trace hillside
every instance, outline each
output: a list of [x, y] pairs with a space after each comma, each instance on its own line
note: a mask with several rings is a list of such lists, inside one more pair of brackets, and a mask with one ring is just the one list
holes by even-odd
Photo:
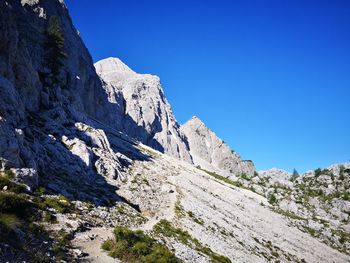
[[350, 163], [341, 164], [299, 175], [276, 169], [257, 172], [252, 161], [245, 161], [196, 117], [183, 126], [179, 125], [165, 96], [159, 78], [153, 75], [136, 73], [117, 58], [105, 59], [93, 65], [91, 57], [73, 24], [63, 0], [8, 0], [0, 2], [0, 262], [216, 262], [220, 263], [239, 262], [350, 262], [349, 191]]

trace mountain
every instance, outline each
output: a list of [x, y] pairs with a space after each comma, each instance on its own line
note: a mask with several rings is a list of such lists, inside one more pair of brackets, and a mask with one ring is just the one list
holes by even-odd
[[230, 177], [239, 176], [244, 174], [251, 178], [254, 175], [255, 169], [254, 165], [252, 161], [241, 160], [240, 156], [232, 150], [205, 125], [198, 117], [194, 116], [179, 129], [184, 133], [187, 138], [191, 155], [193, 159], [194, 164], [208, 171], [216, 171], [223, 175]]
[[73, 24], [63, 0], [7, 0], [0, 3], [0, 262], [166, 262], [350, 262], [350, 213], [349, 209], [350, 164], [340, 164], [298, 175], [276, 169], [255, 173], [252, 164], [242, 160], [196, 118], [182, 127], [178, 125], [162, 90], [158, 77], [135, 73], [118, 59], [113, 58], [102, 61], [94, 66], [90, 55]]
[[166, 98], [162, 89], [159, 77], [147, 74], [138, 74], [133, 71], [121, 61], [117, 58], [108, 58], [95, 63], [96, 70], [103, 81], [110, 85], [104, 86], [111, 102], [115, 93], [120, 94], [124, 99], [122, 116], [117, 117], [119, 125], [116, 127], [130, 136], [155, 149], [191, 163], [191, 157], [188, 150], [186, 139], [179, 129], [179, 125], [174, 116], [171, 107]]

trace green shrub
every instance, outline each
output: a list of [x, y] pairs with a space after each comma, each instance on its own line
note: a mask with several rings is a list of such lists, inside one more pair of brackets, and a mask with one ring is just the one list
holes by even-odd
[[217, 179], [224, 182], [237, 187], [245, 188], [242, 184], [242, 183], [235, 181], [233, 181], [223, 176], [219, 175], [214, 172], [210, 172], [206, 170], [202, 169], [201, 170], [203, 171]]
[[343, 197], [342, 195], [343, 200], [350, 201], [350, 193], [348, 192], [344, 192]]
[[0, 175], [1, 175], [10, 179], [14, 179], [15, 177], [15, 175], [13, 171], [9, 169], [5, 169], [5, 170], [0, 171]]
[[30, 210], [32, 209], [33, 205], [33, 204], [28, 201], [23, 197], [21, 195], [15, 194], [11, 192], [0, 192], [0, 214], [13, 214], [21, 218], [28, 219], [31, 215]]
[[194, 215], [192, 211], [187, 211], [188, 216], [196, 223], [200, 225], [203, 225], [204, 223], [204, 221], [203, 220], [198, 218]]
[[114, 242], [110, 239], [106, 239], [108, 240], [104, 241], [101, 247], [102, 249], [107, 251], [111, 251], [114, 245]]
[[7, 176], [0, 176], [0, 190], [2, 190], [6, 185], [7, 187], [7, 191], [9, 191], [17, 193], [24, 193], [26, 191], [26, 187], [24, 185], [18, 184], [10, 180], [11, 177]]
[[251, 179], [247, 174], [243, 173], [240, 175], [241, 178], [245, 180], [250, 181]]
[[322, 173], [322, 169], [319, 168], [314, 171], [316, 177], [320, 176]]
[[141, 230], [133, 231], [125, 227], [117, 226], [114, 231], [114, 240], [110, 239], [105, 241], [102, 245], [102, 249], [106, 250], [111, 257], [117, 258], [125, 262], [159, 263], [177, 263], [181, 262], [167, 247], [163, 245], [158, 243], [153, 239], [145, 234]]
[[270, 194], [268, 197], [268, 202], [272, 205], [276, 204], [278, 200], [277, 199], [275, 195], [274, 194]]
[[46, 190], [45, 187], [40, 186], [40, 187], [37, 188], [34, 193], [35, 195], [40, 196], [44, 194], [45, 194]]
[[158, 234], [162, 234], [168, 237], [173, 237], [178, 240], [182, 243], [186, 245], [191, 245], [191, 243], [198, 243], [198, 241], [192, 238], [190, 234], [186, 231], [185, 231], [180, 228], [173, 227], [170, 222], [164, 219], [162, 219], [154, 226], [153, 230]]
[[59, 196], [58, 198], [52, 197], [37, 198], [36, 201], [39, 206], [41, 209], [52, 208], [56, 210], [57, 212], [62, 213], [70, 213], [74, 211], [74, 207], [67, 198], [63, 196]]
[[193, 237], [186, 231], [185, 231], [180, 228], [173, 227], [170, 222], [164, 219], [163, 219], [155, 225], [153, 229], [156, 234], [174, 238], [184, 244], [206, 255], [210, 258], [212, 262], [217, 263], [231, 263], [231, 260], [226, 257], [222, 255], [220, 255], [212, 251], [209, 247], [205, 246], [199, 242], [199, 240]]
[[3, 228], [10, 229], [14, 230], [15, 229], [21, 225], [21, 223], [19, 219], [16, 215], [12, 214], [0, 214], [0, 226], [1, 224]]

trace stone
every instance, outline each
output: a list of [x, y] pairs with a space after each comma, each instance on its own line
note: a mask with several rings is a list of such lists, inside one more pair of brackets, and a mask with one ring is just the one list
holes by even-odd
[[221, 139], [217, 137], [215, 133], [210, 130], [198, 117], [194, 116], [179, 129], [184, 133], [187, 138], [191, 156], [192, 156], [194, 165], [197, 165], [206, 170], [212, 171], [216, 171], [224, 176], [240, 176], [241, 174], [245, 174], [249, 177], [254, 176], [255, 168], [253, 162], [244, 160], [242, 160], [239, 154], [230, 149], [228, 145], [224, 143]]
[[170, 105], [165, 96], [160, 81], [159, 77], [148, 74], [139, 74], [133, 71], [118, 58], [108, 58], [95, 63], [95, 67], [97, 72], [103, 81], [109, 84], [104, 86], [111, 102], [116, 101], [115, 97], [122, 96], [124, 101], [122, 116], [118, 116], [120, 111], [115, 112], [115, 118], [119, 120], [122, 125], [117, 127], [123, 132], [149, 146], [159, 151], [191, 163], [191, 157], [189, 153], [185, 138], [181, 132]]

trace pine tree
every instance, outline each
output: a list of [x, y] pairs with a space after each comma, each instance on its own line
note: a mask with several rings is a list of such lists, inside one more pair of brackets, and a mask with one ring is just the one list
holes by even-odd
[[66, 59], [67, 55], [64, 51], [64, 47], [65, 41], [64, 37], [59, 21], [58, 17], [52, 16], [49, 20], [48, 28], [46, 32], [47, 36], [47, 43], [46, 48], [47, 46], [46, 57], [47, 65], [50, 69], [56, 81], [58, 76], [63, 65], [64, 59]]
[[295, 168], [294, 167], [293, 172], [291, 176], [290, 181], [294, 182], [300, 175], [299, 174]]

